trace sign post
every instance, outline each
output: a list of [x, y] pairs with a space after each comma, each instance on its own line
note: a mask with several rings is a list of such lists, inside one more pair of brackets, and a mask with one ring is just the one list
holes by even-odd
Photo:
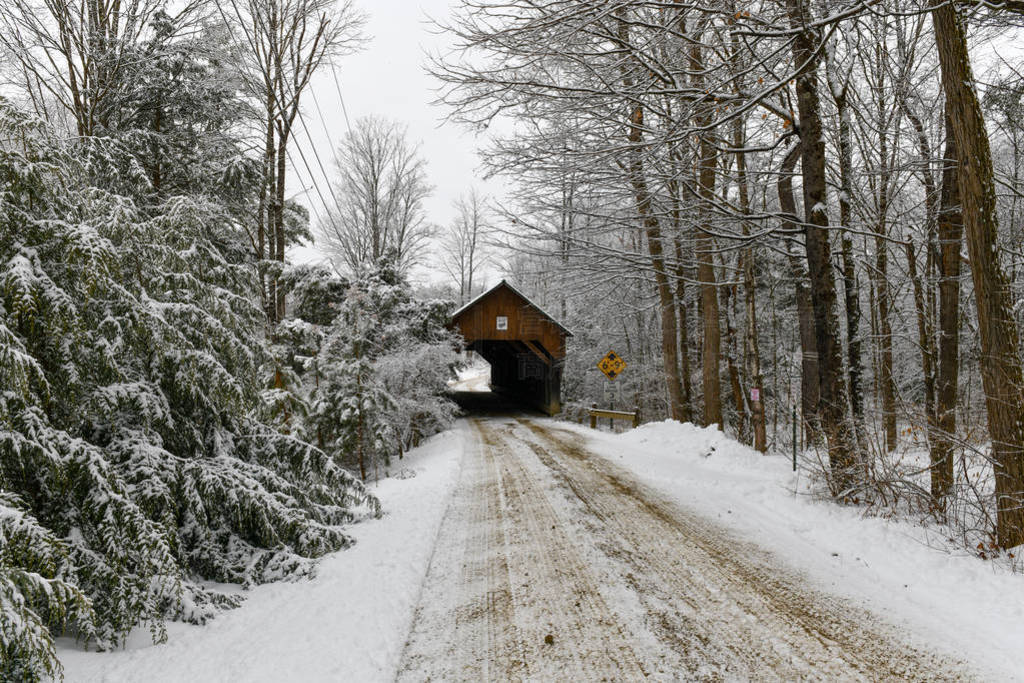
[[793, 403], [792, 410], [792, 430], [793, 434], [792, 459], [792, 468], [795, 473], [797, 470], [797, 413], [796, 405]]

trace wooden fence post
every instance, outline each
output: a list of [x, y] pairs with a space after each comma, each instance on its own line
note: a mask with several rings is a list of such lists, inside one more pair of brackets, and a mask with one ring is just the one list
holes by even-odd
[[639, 406], [635, 407], [633, 422], [633, 428], [639, 427], [641, 422], [641, 412]]
[[[597, 418], [595, 413], [591, 412], [590, 415], [590, 426], [593, 430], [597, 428]], [[592, 410], [596, 410], [599, 404], [596, 403], [592, 403], [591, 408]]]

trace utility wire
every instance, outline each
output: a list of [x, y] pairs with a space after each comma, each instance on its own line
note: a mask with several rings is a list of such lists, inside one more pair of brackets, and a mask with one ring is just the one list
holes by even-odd
[[[324, 115], [320, 106], [314, 89], [311, 89], [311, 94], [323, 128], [326, 136], [330, 142], [331, 136], [327, 127], [326, 124]], [[335, 164], [340, 167], [340, 162], [337, 153], [337, 147], [332, 143], [331, 146], [331, 151]]]
[[[329, 215], [330, 209], [314, 177], [313, 173], [300, 144], [295, 140], [295, 146], [306, 169], [311, 182], [324, 207], [324, 209]], [[291, 161], [293, 168], [297, 168], [287, 147], [286, 151], [289, 161]], [[317, 214], [317, 220], [320, 221], [322, 219]]]
[[340, 85], [340, 84], [337, 74], [337, 70], [333, 62], [331, 65], [331, 70], [345, 121], [349, 135], [351, 135], [351, 127]]
[[328, 185], [329, 189], [331, 185], [331, 180], [324, 167], [317, 147], [313, 141], [309, 130], [305, 121], [305, 118], [300, 108], [298, 112], [298, 117], [303, 129], [310, 144], [312, 152], [323, 175]]
[[[299, 142], [295, 140], [295, 146], [305, 167], [310, 180], [324, 208], [325, 212], [329, 214], [330, 209], [323, 195]], [[233, 42], [239, 43], [232, 25], [219, 3], [215, 4]], [[313, 143], [299, 106], [297, 113], [315, 154], [317, 148]], [[298, 169], [298, 165], [294, 162], [294, 158], [290, 151], [290, 145], [285, 148], [286, 156], [293, 169]], [[314, 203], [310, 201], [310, 208], [319, 223], [322, 219]], [[229, 0], [237, 16], [241, 19], [241, 12], [235, 0]], [[251, 36], [243, 31], [249, 43], [251, 49], [256, 53], [256, 47]], [[317, 154], [317, 162], [326, 179], [326, 173]], [[305, 188], [303, 193], [308, 193], [309, 188]]]
[[[317, 209], [315, 202], [310, 201], [309, 204], [310, 212], [317, 221], [322, 221], [320, 213]], [[308, 194], [310, 189], [317, 189], [315, 182], [312, 188], [306, 187], [300, 192], [295, 193], [293, 197], [299, 196], [304, 194]], [[293, 158], [290, 151], [286, 151], [287, 157], [290, 163], [296, 168], [298, 167], [294, 163]]]
[[[294, 144], [327, 216], [329, 216], [331, 210], [321, 190], [299, 141], [295, 139]], [[330, 188], [331, 182], [305, 120], [301, 107], [297, 107], [297, 114], [319, 168]], [[338, 78], [336, 64], [330, 63], [332, 77], [335, 84], [347, 129], [351, 136], [351, 126]], [[233, 42], [239, 43], [232, 26], [222, 7], [217, 3], [218, 11]], [[321, 122], [330, 143], [330, 136], [322, 110], [316, 97], [315, 90], [311, 86], [310, 90]], [[310, 209], [318, 222], [324, 222], [314, 203], [310, 201]], [[288, 145], [285, 150], [288, 161], [294, 169], [298, 169]], [[229, 0], [237, 16], [241, 19], [241, 12], [236, 0]], [[253, 39], [247, 32], [244, 32], [252, 50], [257, 52]], [[336, 193], [330, 192], [336, 208], [341, 209]], [[336, 164], [338, 161], [335, 146], [330, 144]], [[303, 194], [308, 193], [309, 188], [304, 188]]]

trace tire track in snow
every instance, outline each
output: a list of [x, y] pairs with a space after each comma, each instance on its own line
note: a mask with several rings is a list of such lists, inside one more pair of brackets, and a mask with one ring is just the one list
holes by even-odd
[[566, 532], [567, 525], [547, 499], [546, 493], [520, 459], [534, 454], [493, 428], [491, 422], [474, 421], [484, 446], [465, 453], [460, 481], [442, 529], [397, 677], [401, 681], [456, 680], [643, 680], [644, 673], [614, 612], [604, 603], [589, 571]]
[[848, 602], [802, 587], [799, 578], [756, 545], [736, 540], [731, 533], [643, 487], [621, 468], [580, 448], [579, 436], [533, 420], [472, 420], [478, 446], [464, 453], [460, 481], [441, 530], [397, 678], [403, 681], [448, 680], [849, 680], [962, 680], [971, 676], [964, 668], [906, 643], [893, 628]]
[[525, 658], [518, 654], [518, 637], [511, 621], [511, 588], [504, 551], [504, 533], [501, 523], [500, 494], [493, 457], [489, 457], [478, 432], [474, 430], [475, 447], [467, 447], [461, 465], [460, 478], [441, 528], [397, 676], [397, 680], [490, 680], [523, 678]]
[[[500, 451], [504, 456], [499, 463], [507, 513], [506, 522], [516, 593], [516, 617], [522, 628], [531, 673], [539, 680], [638, 680], [644, 678], [643, 670], [616, 615], [602, 599], [595, 580], [568, 533], [568, 524], [556, 511], [534, 475], [523, 465], [522, 445], [490, 427], [484, 427], [485, 440], [491, 447], [490, 452]], [[544, 641], [550, 634], [553, 642]]]
[[640, 598], [660, 639], [673, 654], [667, 662], [682, 678], [704, 680], [885, 680], [962, 680], [971, 676], [962, 667], [902, 642], [892, 627], [884, 624], [865, 611], [840, 600], [803, 588], [789, 570], [778, 567], [769, 555], [752, 544], [740, 542], [715, 524], [681, 509], [635, 482], [624, 470], [579, 448], [579, 435], [520, 419], [516, 434], [529, 445], [565, 488], [570, 502], [580, 506], [580, 523], [595, 540], [595, 545], [614, 563]]

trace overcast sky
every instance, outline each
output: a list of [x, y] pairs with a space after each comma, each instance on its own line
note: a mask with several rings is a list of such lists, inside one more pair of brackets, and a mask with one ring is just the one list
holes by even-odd
[[[420, 144], [434, 191], [426, 206], [430, 221], [444, 227], [453, 216], [452, 202], [474, 184], [486, 191], [474, 150], [483, 141], [454, 123], [442, 123], [447, 109], [430, 104], [436, 97], [437, 82], [424, 71], [425, 51], [444, 50], [451, 41], [445, 36], [436, 34], [427, 21], [428, 17], [444, 20], [449, 16], [449, 0], [356, 0], [369, 17], [365, 32], [371, 38], [361, 53], [339, 58], [336, 71], [338, 82], [336, 86], [329, 66], [325, 66], [312, 82], [313, 93], [304, 96], [304, 114], [313, 145], [300, 125], [295, 138], [312, 170], [312, 178], [299, 154], [293, 149], [294, 172], [290, 177], [289, 196], [295, 196], [312, 210], [314, 223], [324, 212], [323, 203], [314, 186], [318, 187], [326, 202], [331, 202], [327, 180], [317, 161], [317, 155], [327, 174], [333, 176], [334, 155], [331, 150], [347, 131], [341, 97], [350, 122], [367, 115], [383, 116], [408, 124], [410, 141]], [[300, 248], [292, 254], [299, 261], [319, 260], [320, 254]], [[415, 279], [428, 279], [428, 273], [418, 273]], [[322, 119], [317, 110], [317, 102], [323, 115]]]

